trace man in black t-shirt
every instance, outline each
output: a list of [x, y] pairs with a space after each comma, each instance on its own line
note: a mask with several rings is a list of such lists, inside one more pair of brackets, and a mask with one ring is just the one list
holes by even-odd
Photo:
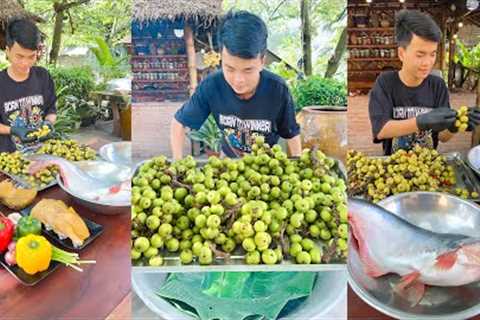
[[244, 153], [250, 151], [256, 136], [264, 136], [266, 142], [273, 146], [281, 136], [286, 139], [291, 155], [296, 156], [301, 154], [300, 128], [295, 119], [295, 106], [287, 85], [280, 77], [264, 69], [267, 35], [267, 27], [259, 17], [244, 11], [227, 14], [220, 27], [219, 34], [219, 41], [221, 45], [222, 65], [222, 70], [212, 74], [202, 81], [191, 98], [177, 112], [172, 122], [171, 139], [171, 145], [174, 159], [181, 159], [186, 127], [193, 129], [199, 129], [211, 113], [223, 134], [222, 145], [222, 152], [229, 157], [239, 157]]
[[[390, 71], [382, 73], [377, 79], [375, 84], [370, 93], [369, 112], [374, 142], [383, 144], [384, 155], [389, 155], [400, 149], [410, 149], [416, 144], [427, 147], [434, 148], [438, 147], [438, 141], [446, 142], [459, 130], [455, 127], [456, 113], [450, 106], [448, 90], [442, 78], [430, 74], [435, 63], [438, 45], [441, 40], [441, 31], [431, 17], [418, 11], [410, 10], [401, 10], [396, 17], [395, 31], [399, 58], [402, 62], [402, 67], [400, 71]], [[471, 130], [480, 123], [480, 109], [476, 107], [469, 110], [469, 125], [467, 130]]]
[[6, 30], [6, 55], [11, 64], [8, 68], [0, 72], [0, 152], [12, 152], [16, 150], [20, 150], [36, 139], [29, 137], [29, 133], [40, 127], [47, 126], [51, 129], [51, 133], [39, 140], [48, 139], [53, 132], [53, 124], [56, 119], [56, 96], [53, 82], [46, 69], [34, 66], [37, 60], [40, 41], [40, 32], [34, 23], [26, 19], [16, 19], [9, 23]]

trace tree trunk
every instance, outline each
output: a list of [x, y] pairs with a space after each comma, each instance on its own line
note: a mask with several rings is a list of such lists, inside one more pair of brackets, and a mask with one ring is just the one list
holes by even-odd
[[338, 42], [336, 46], [334, 54], [331, 57], [328, 62], [327, 69], [325, 74], [325, 78], [331, 78], [336, 72], [337, 71], [340, 64], [341, 59], [344, 54], [346, 50], [347, 42], [347, 29], [348, 28], [344, 27]]
[[455, 53], [456, 43], [453, 37], [455, 30], [452, 29], [450, 32], [449, 43], [449, 53], [448, 74], [448, 88], [452, 90], [455, 75], [454, 74], [454, 57]]
[[197, 76], [196, 61], [196, 57], [194, 43], [194, 39], [193, 32], [191, 28], [188, 24], [185, 24], [184, 31], [184, 38], [186, 43], [186, 47], [188, 62], [188, 66], [190, 78], [190, 95], [193, 94], [197, 86]]
[[54, 31], [52, 41], [52, 47], [49, 55], [50, 59], [49, 63], [55, 65], [58, 59], [60, 49], [61, 45], [61, 39], [63, 31], [64, 23], [63, 21], [68, 10], [73, 7], [83, 4], [87, 3], [91, 0], [80, 0], [69, 2], [66, 0], [61, 1], [63, 2], [54, 2], [53, 6], [55, 13], [55, 18]]
[[302, 38], [303, 60], [304, 72], [306, 76], [312, 75], [312, 61], [311, 38], [311, 33], [309, 13], [309, 0], [301, 0], [301, 16]]
[[63, 22], [65, 15], [65, 11], [63, 10], [58, 10], [59, 8], [58, 4], [56, 3], [55, 2], [54, 7], [56, 14], [55, 18], [54, 31], [52, 41], [52, 47], [50, 53], [49, 59], [49, 63], [53, 65], [56, 65], [58, 59], [61, 43], [61, 38], [62, 36], [64, 23]]
[[477, 81], [476, 96], [476, 100], [475, 104], [476, 106], [480, 106], [480, 74], [477, 74]]

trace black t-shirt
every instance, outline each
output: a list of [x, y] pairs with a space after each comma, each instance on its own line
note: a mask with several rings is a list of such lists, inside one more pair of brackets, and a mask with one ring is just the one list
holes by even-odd
[[176, 120], [187, 127], [198, 130], [211, 113], [214, 117], [216, 122], [222, 132], [222, 151], [229, 157], [238, 157], [244, 152], [250, 152], [256, 136], [261, 135], [265, 137], [265, 141], [271, 145], [275, 144], [280, 137], [287, 139], [297, 136], [300, 132], [300, 128], [295, 119], [295, 106], [288, 88], [283, 79], [267, 70], [263, 70], [254, 96], [247, 100], [240, 99], [226, 81], [222, 71], [218, 71], [210, 75], [202, 81], [191, 98], [175, 114]]
[[[20, 126], [34, 128], [38, 127], [46, 115], [56, 113], [56, 98], [53, 80], [46, 69], [39, 67], [32, 67], [28, 79], [21, 82], [17, 82], [10, 78], [6, 69], [0, 72], [0, 123], [9, 126]], [[11, 152], [22, 149], [24, 147], [17, 137], [10, 135], [0, 135], [0, 152]]]
[[408, 150], [416, 144], [427, 147], [434, 148], [438, 147], [438, 133], [430, 130], [405, 136], [380, 140], [376, 138], [378, 134], [386, 123], [391, 120], [403, 120], [411, 118], [430, 111], [434, 108], [443, 107], [450, 108], [449, 97], [448, 90], [442, 78], [430, 74], [418, 87], [408, 87], [400, 80], [398, 71], [389, 71], [381, 74], [377, 79], [370, 93], [369, 102], [369, 114], [372, 127], [373, 139], [373, 143], [383, 143], [384, 154], [389, 155], [400, 149]]

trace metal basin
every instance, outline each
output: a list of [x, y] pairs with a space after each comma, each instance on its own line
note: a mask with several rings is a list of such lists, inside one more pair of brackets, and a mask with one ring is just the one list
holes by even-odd
[[[346, 319], [346, 286], [347, 282], [346, 271], [331, 271], [318, 273], [318, 278], [311, 294], [303, 303], [285, 318], [280, 318], [284, 320], [291, 319]], [[145, 305], [153, 312], [160, 316], [161, 319], [168, 320], [191, 320], [195, 318], [183, 313], [160, 297], [155, 294], [156, 290], [161, 287], [167, 276], [167, 273], [147, 273], [132, 271], [132, 286], [135, 292]]]
[[478, 145], [470, 150], [468, 153], [467, 160], [467, 162], [471, 169], [479, 176], [480, 176], [480, 145]]
[[101, 158], [106, 161], [127, 166], [132, 166], [132, 153], [131, 142], [112, 142], [101, 147], [98, 152]]
[[[81, 161], [74, 163], [78, 166], [93, 178], [98, 179], [113, 185], [130, 179], [133, 171], [129, 167], [104, 161]], [[82, 195], [75, 193], [68, 188], [65, 187], [61, 178], [57, 177], [58, 184], [65, 192], [71, 195], [74, 201], [100, 214], [109, 215], [115, 215], [129, 212], [131, 204], [129, 200], [122, 203], [114, 202], [116, 203], [110, 203], [100, 200], [96, 200], [90, 199]]]
[[[401, 278], [397, 275], [388, 275], [377, 278], [372, 278], [364, 273], [362, 264], [355, 249], [349, 250], [348, 264], [349, 282], [353, 290], [367, 303], [378, 310], [392, 317], [403, 319], [464, 319], [469, 318], [480, 313], [480, 282], [458, 287], [428, 287], [425, 295], [418, 305], [413, 307], [406, 301], [393, 292], [392, 288]], [[393, 196], [385, 199], [378, 204], [397, 215], [420, 227], [442, 233], [453, 233], [479, 237], [480, 223], [480, 207], [464, 200], [447, 194], [426, 192], [411, 192]]]

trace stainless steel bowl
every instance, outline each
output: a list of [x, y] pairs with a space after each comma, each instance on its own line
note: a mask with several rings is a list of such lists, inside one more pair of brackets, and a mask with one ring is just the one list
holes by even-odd
[[[299, 306], [283, 320], [300, 319], [310, 319], [314, 320], [329, 319], [346, 319], [346, 276], [345, 270], [341, 271], [331, 271], [318, 273], [317, 280], [310, 296]], [[194, 318], [183, 313], [154, 293], [162, 286], [166, 279], [167, 273], [150, 273], [136, 272], [135, 269], [132, 273], [132, 287], [137, 295], [150, 310], [160, 316], [161, 319], [168, 320], [190, 320]], [[135, 316], [135, 309], [133, 313]]]
[[479, 176], [480, 176], [480, 145], [478, 145], [470, 150], [468, 153], [467, 160], [467, 162], [471, 169]]
[[[82, 161], [74, 163], [89, 175], [97, 179], [107, 182], [112, 185], [122, 182], [131, 178], [132, 172], [131, 168], [126, 166], [120, 165], [105, 161]], [[124, 203], [110, 203], [99, 200], [100, 201], [93, 200], [79, 194], [77, 194], [68, 188], [65, 187], [61, 178], [57, 177], [58, 184], [65, 192], [71, 195], [74, 201], [100, 214], [109, 215], [114, 215], [129, 212], [131, 204], [129, 200]]]
[[[349, 252], [348, 263], [349, 283], [354, 291], [367, 303], [376, 309], [392, 317], [403, 319], [464, 319], [469, 318], [480, 313], [480, 282], [458, 287], [428, 287], [425, 295], [419, 304], [413, 307], [406, 301], [393, 292], [393, 287], [401, 278], [397, 275], [388, 275], [377, 278], [372, 278], [365, 274], [360, 260], [356, 251], [352, 249]], [[413, 192], [399, 194], [385, 199], [377, 204], [416, 225], [437, 232], [462, 234], [472, 236], [479, 236], [480, 224], [480, 207], [472, 203], [451, 195], [431, 192]]]
[[101, 147], [98, 152], [101, 158], [106, 161], [127, 166], [132, 166], [132, 151], [131, 142], [112, 142]]

